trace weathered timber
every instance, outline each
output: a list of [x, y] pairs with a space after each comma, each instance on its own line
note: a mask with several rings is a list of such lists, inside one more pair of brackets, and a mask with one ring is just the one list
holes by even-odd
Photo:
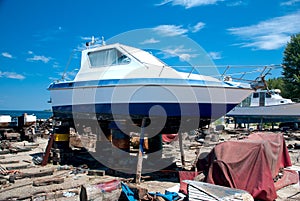
[[53, 169], [49, 170], [42, 170], [38, 172], [30, 173], [20, 173], [16, 175], [16, 179], [31, 178], [42, 177], [46, 176], [53, 175], [54, 171]]
[[45, 154], [43, 158], [42, 165], [43, 166], [45, 166], [48, 162], [48, 158], [49, 160], [50, 153], [54, 140], [54, 134], [52, 134], [51, 133], [50, 138], [48, 142]]
[[135, 195], [135, 197], [136, 197], [140, 200], [144, 198], [148, 193], [148, 189], [144, 188], [141, 187], [135, 184], [126, 183], [128, 184], [126, 184]]
[[38, 179], [40, 180], [33, 181], [33, 186], [44, 186], [54, 184], [60, 184], [64, 182], [64, 178], [52, 177], [53, 178], [42, 179]]
[[84, 185], [81, 187], [80, 198], [83, 200], [81, 201], [88, 200], [99, 200], [104, 201], [119, 200], [121, 193], [122, 192], [120, 182], [116, 180], [114, 180], [107, 182], [93, 185], [89, 184]]
[[103, 170], [88, 170], [88, 174], [87, 175], [101, 176], [105, 176], [105, 171]]
[[7, 170], [14, 170], [25, 169], [29, 167], [29, 166], [27, 163], [26, 165], [12, 166], [6, 167]]
[[[60, 198], [67, 197], [77, 198], [79, 193], [79, 189], [73, 189], [75, 188], [71, 189], [58, 190], [54, 192], [46, 192], [34, 193], [36, 194], [31, 197], [31, 200], [55, 200]], [[69, 196], [67, 195], [68, 193], [69, 195]], [[22, 199], [21, 197], [20, 201]]]
[[7, 164], [18, 163], [21, 161], [17, 160], [12, 160], [10, 161], [0, 161], [0, 164]]

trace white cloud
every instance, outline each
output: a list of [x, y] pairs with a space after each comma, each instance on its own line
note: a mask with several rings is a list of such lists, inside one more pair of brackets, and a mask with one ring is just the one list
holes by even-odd
[[210, 52], [208, 53], [210, 57], [214, 60], [217, 60], [222, 59], [221, 52]]
[[4, 52], [3, 51], [2, 56], [8, 58], [13, 58], [13, 57], [10, 53], [6, 52]]
[[182, 26], [170, 25], [160, 25], [152, 29], [155, 31], [160, 34], [164, 36], [177, 36], [186, 34], [189, 31], [186, 29], [182, 28]]
[[60, 78], [62, 78], [66, 80], [73, 80], [75, 77], [78, 71], [78, 69], [74, 69], [73, 71], [62, 73], [62, 72], [58, 74], [62, 77]]
[[178, 46], [178, 47], [167, 48], [163, 50], [161, 54], [163, 54], [165, 59], [175, 57], [180, 57], [178, 58], [182, 61], [188, 61], [192, 58], [197, 57], [197, 54], [193, 54], [191, 49], [186, 49], [182, 46]]
[[185, 7], [187, 9], [194, 7], [200, 6], [211, 5], [217, 4], [219, 2], [225, 0], [163, 0], [161, 3], [157, 4], [159, 6], [171, 3], [173, 6], [177, 5]]
[[193, 25], [192, 31], [193, 33], [197, 32], [202, 29], [203, 29], [205, 25], [206, 24], [202, 22], [198, 22], [194, 27]]
[[151, 39], [148, 39], [140, 43], [141, 44], [153, 44], [161, 42], [160, 41], [153, 38], [149, 38]]
[[27, 61], [41, 61], [45, 63], [47, 63], [52, 59], [49, 57], [42, 56], [34, 55], [33, 57], [29, 58], [27, 58]]
[[53, 64], [53, 68], [59, 68], [60, 66], [58, 62], [54, 62]]
[[46, 63], [47, 63], [52, 59], [51, 57], [47, 57], [40, 55], [35, 55], [32, 51], [28, 51], [29, 56], [30, 55], [34, 55], [32, 57], [25, 59], [28, 61], [40, 61]]
[[288, 0], [290, 1], [286, 1], [279, 4], [282, 6], [290, 6], [295, 4], [299, 2], [300, 2], [300, 0]]
[[291, 35], [300, 32], [300, 10], [298, 12], [291, 14], [283, 16], [260, 22], [257, 24], [243, 27], [231, 28], [227, 29], [231, 34], [240, 37], [244, 42], [240, 45], [243, 47], [253, 47], [254, 49], [271, 50], [280, 48], [284, 46], [289, 40]]
[[16, 79], [21, 80], [25, 79], [25, 76], [21, 75], [22, 74], [18, 74], [14, 72], [1, 72], [0, 70], [0, 78], [5, 77], [3, 78]]
[[238, 1], [233, 2], [229, 2], [228, 1], [227, 6], [232, 7], [238, 6], [247, 5], [247, 2], [244, 2], [240, 0]]

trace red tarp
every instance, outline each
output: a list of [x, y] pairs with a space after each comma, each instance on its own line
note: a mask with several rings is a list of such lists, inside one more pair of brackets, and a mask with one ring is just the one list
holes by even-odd
[[178, 138], [178, 134], [162, 134], [162, 138], [163, 142], [165, 142], [169, 143], [177, 140]]
[[[245, 190], [249, 192], [255, 199], [269, 200], [271, 201], [277, 198], [276, 190], [273, 180], [274, 177], [279, 173], [280, 169], [292, 165], [282, 134], [267, 133], [256, 133], [250, 135], [247, 139], [236, 141], [228, 141], [217, 145], [211, 152], [205, 160], [208, 162], [206, 167], [207, 177], [207, 182], [210, 183], [235, 188]], [[198, 166], [205, 167], [203, 163], [204, 160], [198, 160]], [[292, 184], [290, 183], [283, 182], [287, 185]]]

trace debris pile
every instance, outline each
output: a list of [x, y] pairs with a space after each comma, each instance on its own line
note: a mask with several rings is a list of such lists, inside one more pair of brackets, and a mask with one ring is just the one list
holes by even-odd
[[[248, 173], [254, 184], [263, 183], [261, 179], [268, 179], [268, 184], [274, 185], [275, 196], [263, 199], [268, 200], [285, 200], [288, 196], [296, 199], [300, 198], [296, 193], [300, 190], [298, 185], [287, 186], [291, 183], [283, 182], [286, 178], [294, 183], [298, 181], [297, 175], [285, 167], [292, 165], [294, 169], [300, 166], [300, 149], [295, 145], [300, 144], [300, 133], [296, 132], [255, 134], [240, 130], [225, 131], [221, 129], [220, 131], [194, 131], [190, 133], [183, 133], [180, 137], [176, 135], [162, 136], [162, 157], [165, 161], [169, 160], [171, 165], [159, 171], [142, 174], [140, 184], [136, 184], [135, 175], [121, 172], [111, 168], [106, 167], [91, 156], [88, 151], [75, 148], [68, 164], [59, 163], [55, 165], [49, 163], [42, 166], [49, 140], [40, 134], [35, 142], [7, 140], [1, 140], [0, 145], [0, 200], [126, 200], [218, 200], [222, 199], [241, 200], [252, 200], [258, 196], [245, 187], [238, 186], [239, 182], [244, 182]], [[269, 143], [249, 143], [255, 136], [266, 136], [273, 138]], [[238, 164], [237, 169], [233, 169], [231, 161], [237, 156], [240, 161], [244, 160], [245, 165]], [[136, 159], [126, 163], [129, 168], [136, 169]], [[259, 152], [259, 150], [272, 150], [269, 159], [266, 152]], [[137, 149], [139, 140], [135, 138], [133, 149]], [[254, 149], [245, 146], [245, 140]], [[257, 175], [252, 174], [255, 167]], [[178, 143], [181, 137], [183, 144]], [[258, 161], [251, 162], [255, 157]], [[48, 128], [44, 123], [42, 128]], [[267, 166], [275, 167], [268, 169]], [[265, 193], [269, 195], [267, 189]]]

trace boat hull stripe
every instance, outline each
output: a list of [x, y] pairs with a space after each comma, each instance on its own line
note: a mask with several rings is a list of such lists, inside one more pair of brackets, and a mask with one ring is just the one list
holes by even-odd
[[132, 85], [160, 85], [164, 86], [168, 85], [185, 86], [198, 86], [209, 87], [207, 86], [214, 87], [222, 87], [245, 88], [250, 88], [249, 85], [233, 85], [232, 83], [224, 82], [211, 81], [201, 80], [196, 80], [188, 79], [190, 80], [169, 78], [168, 79], [164, 78], [136, 78], [134, 79], [117, 79], [101, 80], [83, 81], [73, 82], [55, 83], [51, 84], [48, 89], [50, 90], [61, 89], [75, 88], [88, 87], [100, 87]]

